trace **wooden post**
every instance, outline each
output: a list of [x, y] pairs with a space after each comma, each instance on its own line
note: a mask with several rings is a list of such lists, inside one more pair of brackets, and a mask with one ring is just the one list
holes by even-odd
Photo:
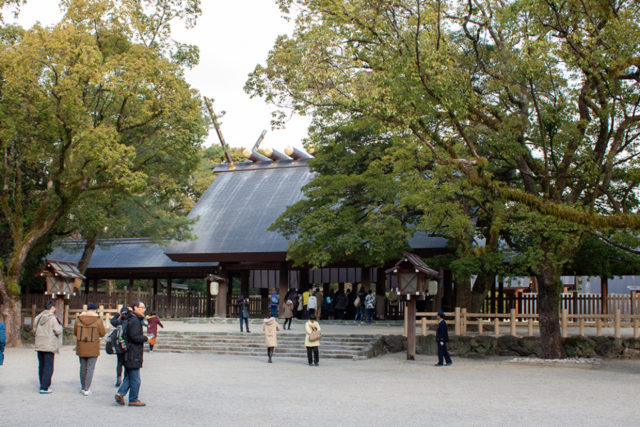
[[633, 322], [633, 335], [636, 340], [639, 336], [640, 322], [640, 320], [636, 318]]
[[31, 314], [31, 324], [32, 328], [33, 328], [35, 324], [36, 312], [36, 305], [34, 304], [32, 305]]
[[596, 334], [598, 337], [602, 336], [602, 321], [599, 317], [596, 321]]
[[615, 338], [620, 338], [621, 336], [621, 313], [619, 308], [617, 308], [615, 313], [614, 324], [614, 334]]
[[510, 311], [510, 333], [513, 337], [517, 335], [516, 324], [516, 311], [513, 307]]
[[103, 305], [99, 305], [98, 309], [98, 313], [101, 320], [102, 320], [106, 328], [106, 321], [105, 317], [104, 306]]
[[579, 334], [580, 336], [584, 336], [585, 328], [584, 324], [584, 320], [585, 319], [581, 318], [579, 320]]
[[455, 329], [454, 334], [456, 335], [460, 335], [461, 333], [461, 311], [460, 307], [455, 307]]
[[407, 336], [407, 360], [415, 360], [416, 348], [416, 299], [412, 296], [409, 300], [407, 306], [407, 317], [408, 321]]
[[467, 333], [467, 310], [466, 308], [462, 308], [461, 311], [461, 331], [463, 335]]
[[423, 316], [421, 319], [421, 328], [422, 336], [426, 336], [427, 334], [427, 320], [426, 316]]
[[219, 292], [215, 299], [215, 311], [214, 316], [227, 318], [227, 303], [228, 293], [230, 286], [228, 277], [226, 272], [223, 269], [220, 274], [227, 279], [219, 281]]
[[533, 336], [533, 318], [530, 317], [528, 320], [528, 336]]
[[483, 334], [483, 326], [484, 320], [481, 316], [479, 319], [478, 317], [478, 334], [481, 335]]
[[[155, 311], [157, 310], [157, 303], [158, 283], [158, 278], [153, 278], [153, 283], [152, 288], [153, 286], [152, 297], [152, 310]], [[207, 290], [207, 294], [210, 295], [209, 290], [208, 288]]]
[[568, 313], [567, 309], [562, 308], [561, 321], [561, 336], [564, 338], [568, 337]]
[[172, 296], [172, 278], [170, 275], [167, 279], [167, 294], [166, 298], [167, 304], [167, 309], [166, 316], [169, 317], [173, 317]]
[[601, 286], [601, 314], [607, 314], [608, 312], [608, 278], [603, 276], [600, 276]]
[[635, 310], [636, 300], [637, 291], [633, 290], [632, 290], [630, 294], [630, 313], [631, 315], [635, 314]]
[[409, 323], [408, 316], [408, 311], [409, 310], [405, 309], [404, 314], [404, 336], [407, 337], [408, 335], [408, 321]]
[[497, 314], [496, 317], [494, 319], [494, 333], [495, 337], [499, 337], [500, 335], [500, 320]]

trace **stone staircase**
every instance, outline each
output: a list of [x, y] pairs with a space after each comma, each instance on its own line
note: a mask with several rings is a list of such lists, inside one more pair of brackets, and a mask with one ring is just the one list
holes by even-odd
[[[263, 333], [220, 333], [188, 332], [167, 332], [159, 331], [158, 340], [153, 352], [201, 352], [233, 355], [266, 357], [265, 339]], [[350, 359], [359, 360], [368, 358], [370, 349], [379, 338], [379, 336], [369, 335], [336, 335], [328, 336], [324, 335], [320, 344], [321, 358]], [[275, 350], [274, 357], [292, 357], [307, 358], [306, 349], [304, 345], [305, 334], [281, 332], [278, 336], [278, 346]]]

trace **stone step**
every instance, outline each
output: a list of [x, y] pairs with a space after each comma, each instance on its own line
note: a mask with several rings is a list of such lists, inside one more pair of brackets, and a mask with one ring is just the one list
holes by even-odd
[[[210, 343], [250, 344], [263, 345], [266, 342], [264, 338], [254, 340], [232, 339], [216, 339], [214, 338], [206, 339], [172, 338], [166, 338], [162, 337], [158, 342], [167, 343], [184, 343], [184, 342], [201, 344]], [[341, 345], [345, 346], [358, 347], [365, 345], [371, 341], [354, 342], [334, 340], [329, 338], [323, 338], [321, 342], [325, 344]], [[305, 341], [303, 337], [301, 337], [294, 339], [284, 339], [278, 338], [277, 342], [280, 344], [297, 344]]]
[[[177, 348], [175, 349], [154, 349], [154, 352], [191, 353], [207, 353], [225, 355], [232, 355], [250, 357], [266, 357], [266, 350], [253, 352], [230, 350], [219, 350], [215, 351], [207, 350], [203, 350], [181, 349]], [[344, 353], [330, 353], [326, 352], [321, 349], [320, 354], [321, 358], [340, 359], [351, 359], [358, 360], [366, 358], [366, 357], [360, 354]], [[274, 357], [303, 358], [307, 358], [306, 350], [299, 352], [284, 352], [276, 350], [274, 353]]]

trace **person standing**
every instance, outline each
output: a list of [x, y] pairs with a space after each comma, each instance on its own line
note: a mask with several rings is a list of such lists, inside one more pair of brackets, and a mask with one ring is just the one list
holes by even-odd
[[45, 310], [36, 317], [34, 330], [35, 334], [35, 349], [37, 353], [39, 365], [38, 374], [39, 374], [40, 392], [42, 394], [52, 393], [51, 386], [51, 380], [54, 369], [54, 354], [59, 352], [60, 342], [62, 338], [63, 330], [62, 326], [55, 315], [55, 301], [49, 300], [45, 302]]
[[335, 317], [340, 320], [344, 319], [345, 314], [345, 310], [347, 307], [347, 297], [342, 289], [338, 289], [335, 295], [335, 306], [334, 304], [335, 312]]
[[310, 336], [313, 331], [318, 331], [319, 333], [321, 329], [319, 324], [316, 319], [315, 315], [310, 315], [309, 320], [305, 324], [305, 329], [306, 333], [305, 340], [305, 346], [307, 350], [307, 354], [308, 362], [309, 366], [319, 366], [319, 340], [311, 340]]
[[309, 314], [308, 311], [308, 301], [311, 294], [308, 288], [303, 292], [302, 297], [302, 304], [303, 308], [302, 309], [304, 318], [307, 319]]
[[293, 289], [289, 297], [293, 304], [293, 309], [294, 315], [297, 319], [297, 310], [300, 296], [299, 295], [298, 291], [295, 289]]
[[[354, 305], [356, 312], [354, 319], [354, 321], [361, 321], [365, 320], [365, 306], [364, 301], [367, 295], [365, 291], [363, 285], [358, 292], [356, 300], [354, 301]], [[356, 304], [357, 301], [357, 306]]]
[[316, 294], [311, 294], [308, 299], [307, 304], [307, 311], [309, 316], [312, 315], [316, 316], [316, 312], [318, 307], [317, 299], [315, 295]]
[[443, 357], [446, 362], [447, 367], [453, 364], [447, 348], [447, 343], [449, 340], [448, 332], [448, 328], [445, 320], [445, 316], [443, 312], [439, 311], [437, 315], [439, 322], [436, 333], [436, 339], [438, 351], [438, 363], [434, 366], [443, 366]]
[[148, 324], [147, 333], [150, 337], [149, 344], [150, 352], [153, 352], [153, 349], [157, 341], [158, 326], [164, 328], [162, 323], [157, 316], [155, 312], [151, 312], [151, 314], [147, 320]]
[[245, 298], [241, 295], [238, 301], [238, 313], [240, 324], [240, 331], [243, 332], [243, 321], [245, 324], [247, 333], [250, 333], [249, 326], [249, 312], [250, 302], [249, 297]]
[[373, 291], [370, 289], [364, 300], [364, 304], [366, 311], [366, 319], [368, 324], [370, 324], [373, 317], [374, 317], [375, 311], [375, 296], [373, 295]]
[[[110, 322], [114, 328], [116, 328], [121, 325], [125, 324], [126, 320], [130, 317], [131, 310], [127, 307], [121, 307], [120, 313], [116, 313], [116, 315], [112, 318]], [[116, 348], [117, 365], [116, 368], [117, 379], [115, 385], [117, 387], [121, 386], [122, 380], [122, 375], [124, 367], [124, 359], [125, 355], [123, 351], [120, 351]]]
[[[285, 319], [283, 327], [283, 329], [287, 329], [291, 330], [291, 326], [293, 315], [293, 301], [289, 299], [285, 303], [284, 307], [284, 311], [283, 315]], [[288, 327], [288, 328], [287, 327], [287, 322], [289, 326]]]
[[125, 334], [127, 342], [127, 348], [125, 354], [125, 376], [120, 387], [115, 395], [115, 401], [121, 405], [125, 404], [124, 396], [129, 394], [129, 406], [146, 406], [145, 403], [139, 400], [139, 391], [141, 383], [140, 373], [143, 363], [143, 349], [144, 343], [148, 341], [148, 337], [143, 334], [143, 321], [145, 317], [146, 307], [142, 301], [136, 301], [132, 306], [132, 315], [127, 319], [126, 323]]
[[273, 290], [271, 294], [269, 305], [269, 306], [271, 313], [271, 317], [277, 318], [278, 314], [279, 299], [278, 294], [276, 290]]
[[277, 332], [280, 328], [274, 316], [263, 320], [263, 329], [265, 336], [266, 345], [267, 347], [268, 363], [272, 363], [272, 358], [275, 347], [277, 347]]
[[0, 321], [0, 366], [4, 365], [3, 364], [4, 358], [4, 353], [6, 342], [6, 338], [5, 327], [4, 323]]
[[81, 393], [86, 396], [91, 394], [90, 388], [97, 359], [100, 354], [100, 338], [106, 334], [106, 330], [102, 320], [96, 311], [98, 307], [93, 304], [89, 304], [86, 311], [79, 314], [76, 319], [74, 327], [74, 334], [77, 340], [76, 350], [80, 363], [80, 371]]

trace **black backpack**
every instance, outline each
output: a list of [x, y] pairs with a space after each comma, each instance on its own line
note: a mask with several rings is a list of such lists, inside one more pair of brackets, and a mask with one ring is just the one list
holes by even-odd
[[126, 337], [126, 329], [127, 319], [123, 319], [120, 324], [113, 330], [106, 341], [105, 350], [107, 354], [121, 354], [126, 352], [128, 344]]

